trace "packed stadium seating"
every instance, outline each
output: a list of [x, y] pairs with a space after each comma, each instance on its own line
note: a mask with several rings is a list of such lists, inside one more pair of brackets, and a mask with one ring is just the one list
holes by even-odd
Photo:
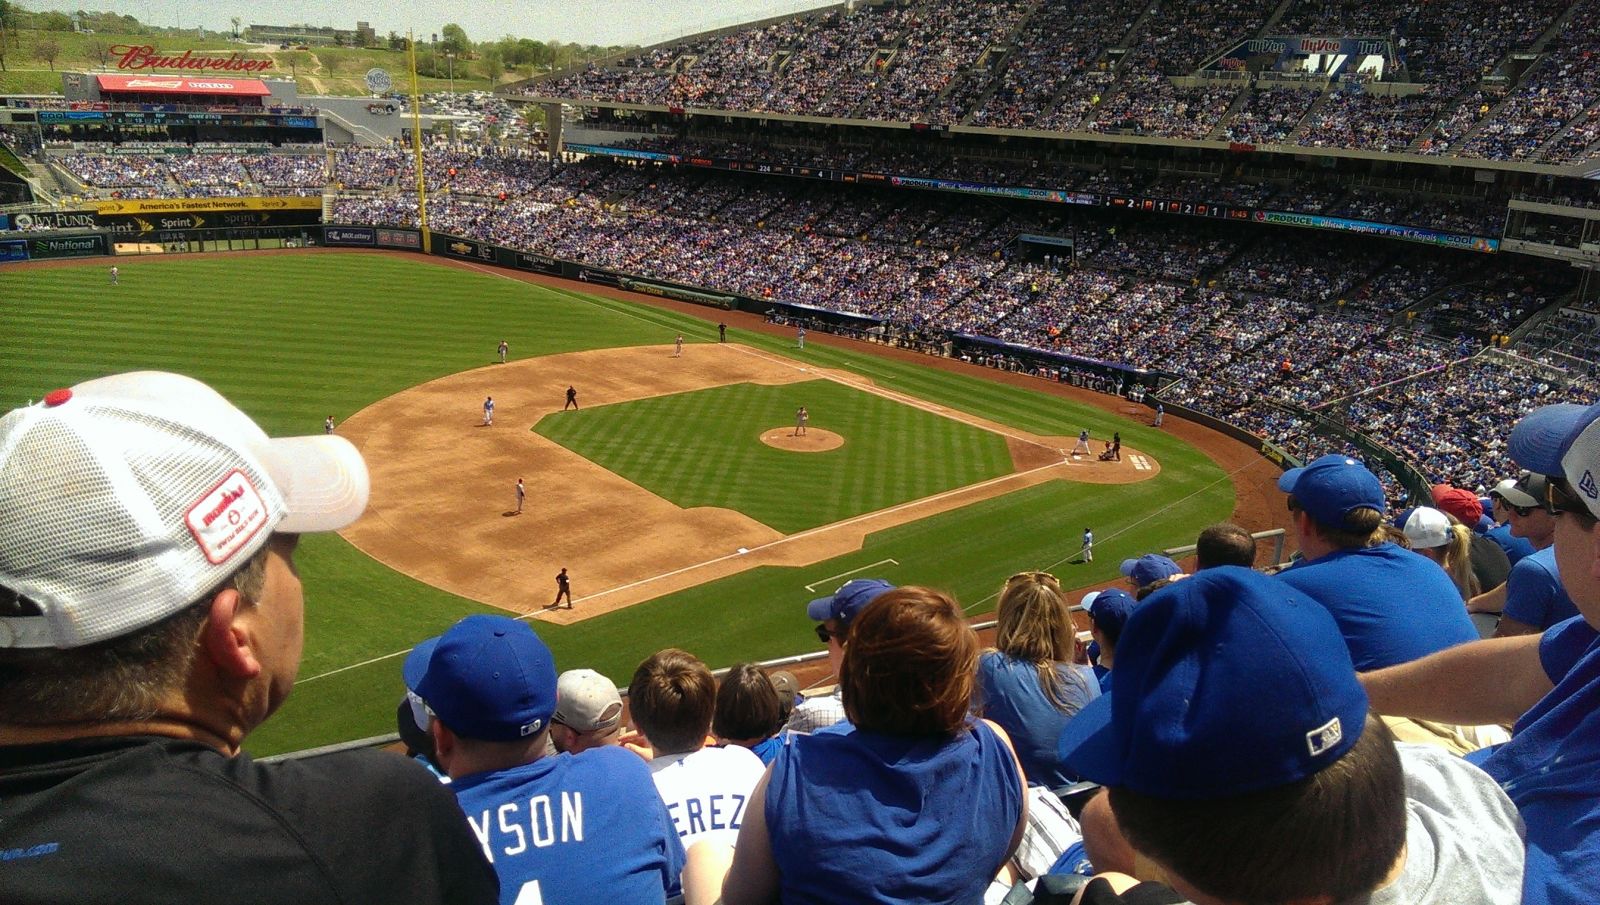
[[[533, 96], [693, 108], [1062, 132], [1126, 131], [1175, 139], [1205, 139], [1513, 159], [1576, 160], [1596, 153], [1600, 67], [1594, 64], [1597, 7], [1593, 0], [1473, 3], [1459, 0], [1335, 4], [1297, 0], [1274, 19], [1275, 4], [1253, 0], [1224, 3], [1177, 0], [1141, 7], [957, 3], [953, 0], [924, 0], [834, 11], [659, 47], [629, 58], [526, 84], [521, 90]], [[1397, 49], [1385, 72], [1350, 73], [1337, 82], [1311, 79], [1284, 86], [1262, 74], [1212, 64], [1219, 55], [1250, 37], [1298, 34], [1336, 34], [1391, 39]], [[1403, 86], [1395, 94], [1371, 88], [1374, 76]], [[1518, 56], [1538, 58], [1525, 72], [1512, 63]], [[1210, 83], [1176, 82], [1203, 70]]]
[[[622, 164], [594, 157], [568, 165], [493, 156], [474, 158], [442, 154], [457, 185], [477, 187], [438, 194], [430, 205], [430, 224], [439, 231], [715, 290], [869, 316], [908, 334], [961, 333], [988, 336], [1020, 347], [1164, 372], [1177, 381], [1164, 397], [1262, 431], [1281, 427], [1283, 405], [1311, 410], [1478, 355], [1492, 339], [1552, 307], [1570, 291], [1570, 277], [1528, 264], [1453, 252], [1422, 253], [1369, 239], [1330, 240], [1299, 233], [1080, 212], [1057, 213], [1045, 224], [1017, 205], [970, 206], [940, 197]], [[1442, 455], [1426, 446], [1427, 432], [1384, 436], [1436, 478], [1475, 482], [1492, 477], [1494, 450], [1475, 452], [1476, 431], [1464, 431], [1464, 454]], [[403, 193], [341, 195], [333, 213], [339, 223], [415, 225], [415, 202]], [[405, 168], [399, 152], [342, 151], [335, 172], [381, 174], [361, 184], [377, 189]], [[1027, 259], [1011, 240], [1028, 229], [1074, 235], [1075, 256], [1052, 261]], [[1515, 417], [1521, 396], [1475, 393], [1469, 399], [1500, 418]], [[1486, 371], [1460, 371], [1476, 388], [1514, 372], [1485, 364]], [[1587, 375], [1569, 372], [1566, 385], [1576, 399], [1595, 395]], [[1356, 407], [1357, 420], [1376, 409]]]

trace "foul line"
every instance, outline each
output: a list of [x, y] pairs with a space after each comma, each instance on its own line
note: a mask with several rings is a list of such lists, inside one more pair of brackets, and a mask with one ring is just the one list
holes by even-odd
[[901, 565], [898, 561], [892, 558], [888, 558], [819, 580], [804, 586], [808, 592], [815, 593], [817, 585], [827, 584], [837, 579], [875, 568], [884, 564]]

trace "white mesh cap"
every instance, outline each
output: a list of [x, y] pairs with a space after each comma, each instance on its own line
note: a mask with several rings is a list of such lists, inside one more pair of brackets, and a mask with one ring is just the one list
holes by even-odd
[[361, 516], [369, 496], [369, 476], [361, 455], [349, 441], [331, 434], [272, 440], [247, 416], [206, 385], [187, 377], [161, 372], [135, 372], [92, 380], [0, 417], [0, 585], [38, 604], [43, 615], [0, 618], [0, 647], [71, 648], [110, 639], [154, 623], [201, 599], [246, 563], [274, 534], [339, 530]]

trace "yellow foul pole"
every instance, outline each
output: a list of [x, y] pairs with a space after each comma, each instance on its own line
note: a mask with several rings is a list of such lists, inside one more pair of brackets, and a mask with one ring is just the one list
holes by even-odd
[[417, 201], [423, 253], [431, 253], [431, 237], [427, 216], [425, 174], [420, 119], [420, 101], [414, 36], [409, 30], [407, 39], [411, 88], [412, 132]]

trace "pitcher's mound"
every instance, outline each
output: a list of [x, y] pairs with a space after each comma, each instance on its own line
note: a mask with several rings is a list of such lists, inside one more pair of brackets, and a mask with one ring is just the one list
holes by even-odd
[[842, 436], [833, 432], [817, 428], [808, 428], [804, 435], [794, 436], [794, 427], [769, 429], [761, 435], [761, 442], [770, 446], [788, 451], [803, 452], [822, 452], [842, 447], [845, 441]]

